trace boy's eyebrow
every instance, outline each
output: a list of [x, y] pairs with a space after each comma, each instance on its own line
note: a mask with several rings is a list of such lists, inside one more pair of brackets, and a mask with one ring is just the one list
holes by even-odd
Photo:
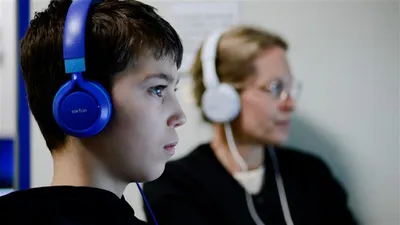
[[[161, 79], [166, 81], [170, 84], [172, 84], [174, 81], [175, 80], [173, 76], [168, 74], [162, 73], [157, 73], [159, 74], [155, 74], [149, 75], [149, 76], [145, 78], [145, 81], [153, 79]], [[179, 82], [179, 77], [178, 80], [177, 79], [176, 84], [180, 83]]]

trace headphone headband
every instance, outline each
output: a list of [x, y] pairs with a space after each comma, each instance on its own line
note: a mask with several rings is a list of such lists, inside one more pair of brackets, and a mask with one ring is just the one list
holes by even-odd
[[65, 73], [74, 73], [83, 72], [86, 70], [85, 59], [85, 37], [86, 21], [90, 6], [96, 3], [102, 2], [102, 0], [74, 0], [71, 4], [68, 10], [66, 18], [63, 36], [63, 46], [64, 52], [63, 52], [65, 68]]
[[206, 88], [212, 88], [217, 86], [220, 82], [218, 78], [217, 72], [216, 69], [216, 61], [218, 48], [218, 44], [221, 37], [225, 32], [225, 30], [219, 30], [217, 31], [212, 33], [206, 40], [204, 44], [201, 52], [201, 56], [203, 75], [203, 82]]

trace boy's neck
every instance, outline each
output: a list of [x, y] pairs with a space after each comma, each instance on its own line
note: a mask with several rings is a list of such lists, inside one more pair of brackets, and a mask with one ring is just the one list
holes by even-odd
[[81, 145], [73, 144], [70, 141], [65, 148], [61, 149], [53, 150], [52, 154], [53, 158], [54, 172], [53, 179], [51, 185], [54, 186], [80, 186], [100, 188], [111, 192], [115, 194], [119, 197], [121, 197], [127, 185], [127, 183], [121, 181], [113, 176], [96, 157]]

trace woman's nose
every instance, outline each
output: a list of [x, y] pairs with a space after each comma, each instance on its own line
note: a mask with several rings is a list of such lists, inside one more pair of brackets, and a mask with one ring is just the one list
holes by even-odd
[[291, 112], [295, 110], [296, 104], [295, 100], [294, 100], [290, 94], [288, 94], [280, 101], [279, 108], [280, 110], [286, 112]]

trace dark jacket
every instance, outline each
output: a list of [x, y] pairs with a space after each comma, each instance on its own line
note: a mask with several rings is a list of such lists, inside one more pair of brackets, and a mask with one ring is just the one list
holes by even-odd
[[3, 225], [97, 225], [103, 224], [114, 225], [140, 225], [147, 224], [135, 218], [133, 209], [123, 198], [121, 199], [111, 192], [95, 188], [81, 187], [60, 186], [58, 187], [48, 187], [34, 188], [22, 191], [17, 191], [4, 196], [0, 197], [0, 224]]
[[[247, 208], [244, 190], [234, 178], [224, 169], [215, 156], [209, 144], [203, 144], [187, 156], [176, 161], [169, 162], [163, 175], [158, 180], [144, 184], [144, 191], [160, 225], [248, 225], [255, 224], [252, 219]], [[276, 154], [278, 159], [292, 218], [295, 225], [352, 225], [357, 224], [347, 206], [346, 193], [323, 162], [316, 157], [291, 149], [284, 149], [276, 148]], [[265, 163], [265, 173], [264, 182], [261, 192], [253, 197], [255, 207], [260, 217], [266, 225], [284, 225], [285, 223], [270, 158], [266, 156]]]

